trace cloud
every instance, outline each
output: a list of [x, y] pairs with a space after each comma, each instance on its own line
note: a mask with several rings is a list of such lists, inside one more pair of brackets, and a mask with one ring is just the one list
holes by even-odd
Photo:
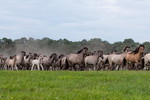
[[[56, 0], [43, 0], [45, 1], [39, 0], [17, 0], [9, 1], [11, 0], [1, 1], [0, 8], [0, 34], [1, 34], [0, 38], [4, 37], [13, 38], [13, 39], [22, 37], [26, 36], [27, 37], [32, 37], [36, 38], [49, 37], [53, 39], [66, 38], [73, 41], [85, 39], [97, 38], [101, 38], [110, 42], [120, 41], [126, 38], [132, 38], [137, 41], [142, 42], [149, 39], [148, 38], [150, 30], [149, 28], [150, 22], [149, 17], [150, 19], [150, 14], [147, 12], [150, 12], [150, 0]], [[11, 33], [14, 36], [10, 36]]]

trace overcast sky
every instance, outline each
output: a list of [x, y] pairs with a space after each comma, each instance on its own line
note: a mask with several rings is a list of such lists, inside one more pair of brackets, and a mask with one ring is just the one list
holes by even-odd
[[78, 41], [83, 39], [100, 38], [103, 40], [106, 40], [110, 42], [122, 41], [126, 38], [131, 38], [138, 42], [150, 41], [150, 0], [0, 0], [0, 38], [6, 37], [8, 38], [15, 39], [23, 37], [28, 37], [39, 38], [48, 37], [52, 39], [61, 39], [65, 38], [74, 41]]

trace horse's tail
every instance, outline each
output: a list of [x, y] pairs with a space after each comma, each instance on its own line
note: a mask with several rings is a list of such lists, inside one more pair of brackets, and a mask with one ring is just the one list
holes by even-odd
[[109, 63], [108, 57], [104, 63], [106, 63], [104, 64]]
[[69, 63], [67, 59], [65, 61], [66, 69], [69, 69]]
[[142, 69], [144, 69], [145, 65], [145, 60], [146, 59], [142, 58], [142, 67], [141, 65]]
[[126, 66], [126, 62], [127, 62], [125, 58], [123, 60], [123, 66]]

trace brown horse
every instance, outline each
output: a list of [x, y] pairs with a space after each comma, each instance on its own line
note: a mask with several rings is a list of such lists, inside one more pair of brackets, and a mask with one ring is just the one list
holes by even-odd
[[[69, 68], [70, 70], [83, 70], [83, 68], [84, 66], [83, 65], [84, 65], [84, 59], [86, 54], [88, 53], [88, 48], [87, 47], [84, 47], [84, 48], [77, 52], [77, 54], [70, 54], [66, 56], [66, 67]], [[79, 68], [76, 68], [76, 66], [79, 66]], [[71, 69], [70, 68], [71, 68]]]
[[[141, 45], [135, 49], [134, 51], [131, 52], [129, 52], [125, 54], [125, 59], [126, 59], [128, 66], [127, 66], [129, 68], [129, 70], [134, 68], [135, 70], [138, 70], [138, 65], [142, 65], [142, 56], [143, 56], [144, 50], [145, 48], [144, 45]], [[129, 67], [129, 62], [133, 66]], [[134, 66], [136, 66], [134, 67]], [[132, 68], [131, 68], [132, 67]]]

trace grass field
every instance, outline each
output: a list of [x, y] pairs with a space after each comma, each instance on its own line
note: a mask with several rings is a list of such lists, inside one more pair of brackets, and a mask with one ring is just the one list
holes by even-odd
[[49, 71], [0, 71], [0, 100], [150, 100], [150, 72], [148, 71], [91, 71], [87, 72], [87, 71], [83, 72], [63, 71], [57, 71], [53, 72]]

